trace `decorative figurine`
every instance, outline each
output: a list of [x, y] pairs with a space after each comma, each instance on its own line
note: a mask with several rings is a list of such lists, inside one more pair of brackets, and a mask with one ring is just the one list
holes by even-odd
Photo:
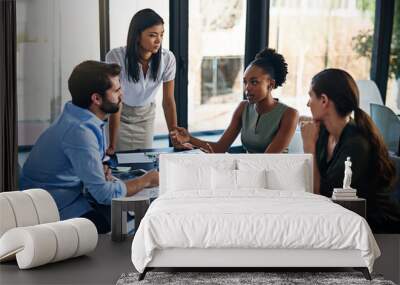
[[349, 156], [348, 158], [347, 156], [347, 160], [344, 162], [345, 166], [344, 176], [343, 185], [343, 189], [352, 189], [351, 186], [352, 172], [352, 168], [351, 170], [352, 163]]

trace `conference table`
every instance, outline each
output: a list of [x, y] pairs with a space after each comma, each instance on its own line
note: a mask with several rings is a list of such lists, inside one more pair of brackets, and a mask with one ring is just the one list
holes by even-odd
[[[153, 188], [146, 188], [138, 193], [130, 197], [116, 198], [112, 199], [111, 208], [111, 237], [113, 241], [122, 241], [126, 239], [129, 233], [129, 218], [132, 222], [129, 212], [134, 211], [134, 232], [137, 229], [149, 206], [151, 201], [158, 197], [158, 187]], [[171, 147], [167, 148], [157, 148], [118, 152], [114, 155], [110, 157], [109, 164], [113, 170], [113, 174], [117, 179], [126, 180], [137, 178], [145, 172], [140, 173], [138, 170], [143, 170], [147, 171], [155, 169], [158, 170], [158, 156], [162, 153], [168, 153], [181, 152], [186, 150], [178, 150]]]
[[[114, 166], [121, 167], [130, 167], [133, 169], [140, 169], [149, 170], [158, 168], [158, 155], [162, 153], [168, 153], [181, 152], [186, 150], [176, 149], [172, 147], [165, 148], [159, 148], [139, 149], [128, 151], [122, 151], [118, 152], [110, 157], [110, 160]], [[130, 154], [134, 154], [138, 155], [137, 157], [142, 154], [145, 156], [147, 155], [149, 160], [146, 162], [141, 161], [143, 160], [137, 161], [119, 161], [119, 158], [125, 155], [129, 155]]]

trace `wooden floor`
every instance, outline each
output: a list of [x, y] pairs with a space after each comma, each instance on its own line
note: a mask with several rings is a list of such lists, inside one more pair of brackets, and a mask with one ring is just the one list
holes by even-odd
[[0, 285], [17, 284], [115, 284], [122, 273], [131, 272], [135, 270], [132, 264], [130, 256], [131, 249], [132, 237], [121, 243], [111, 242], [111, 235], [99, 235], [99, 239], [98, 244], [95, 250], [86, 256], [83, 256], [26, 270], [19, 270], [16, 262], [0, 263]]
[[[99, 235], [99, 241], [96, 250], [87, 255], [27, 270], [19, 270], [16, 261], [0, 264], [0, 285], [17, 284], [115, 284], [122, 273], [131, 272], [135, 271], [130, 258], [132, 238], [131, 236], [123, 242], [111, 242], [111, 235]], [[400, 235], [374, 235], [382, 252], [382, 256], [376, 260], [374, 268], [374, 273], [384, 274], [385, 279], [393, 280], [396, 284], [400, 284]]]

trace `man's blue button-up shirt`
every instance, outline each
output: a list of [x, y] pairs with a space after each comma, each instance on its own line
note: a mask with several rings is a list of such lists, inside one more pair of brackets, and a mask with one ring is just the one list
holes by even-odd
[[55, 200], [60, 213], [61, 219], [65, 219], [81, 216], [92, 209], [88, 201], [92, 196], [100, 204], [109, 205], [113, 197], [121, 197], [126, 196], [126, 185], [121, 181], [106, 181], [103, 169], [102, 159], [105, 155], [106, 144], [104, 130], [104, 122], [89, 110], [81, 108], [68, 101], [60, 117], [39, 137], [22, 169], [20, 181], [20, 189], [37, 188], [42, 188], [47, 190]]

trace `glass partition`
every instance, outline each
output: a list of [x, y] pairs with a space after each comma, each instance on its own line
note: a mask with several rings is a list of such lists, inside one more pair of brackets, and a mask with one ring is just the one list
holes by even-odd
[[395, 1], [395, 7], [393, 25], [392, 35], [390, 56], [389, 75], [387, 88], [386, 101], [386, 105], [392, 109], [396, 114], [400, 114], [400, 1]]
[[189, 1], [189, 65], [188, 78], [189, 82], [188, 91], [188, 123], [190, 131], [198, 131], [224, 129], [228, 126], [233, 112], [243, 97], [243, 89], [242, 85], [245, 38], [246, 8], [246, 0], [230, 0], [222, 1], [202, 0], [200, 1]]
[[270, 10], [269, 45], [284, 56], [288, 64], [288, 73], [287, 81], [283, 87], [277, 89], [274, 95], [287, 104], [297, 109], [301, 115], [312, 115], [307, 107], [309, 85], [313, 75], [326, 68], [334, 67], [346, 70], [356, 79], [370, 79], [371, 55], [365, 51], [365, 46], [372, 43], [374, 28], [375, 0], [328, 0], [324, 1], [314, 0], [271, 0]]
[[33, 145], [39, 136], [59, 115], [65, 102], [71, 100], [67, 85], [67, 81], [74, 66], [84, 60], [92, 59], [99, 60], [100, 56], [99, 33], [99, 11], [98, 0], [71, 0], [67, 1], [61, 0], [16, 0], [17, 26], [17, 87], [18, 109], [18, 142], [19, 146]]

